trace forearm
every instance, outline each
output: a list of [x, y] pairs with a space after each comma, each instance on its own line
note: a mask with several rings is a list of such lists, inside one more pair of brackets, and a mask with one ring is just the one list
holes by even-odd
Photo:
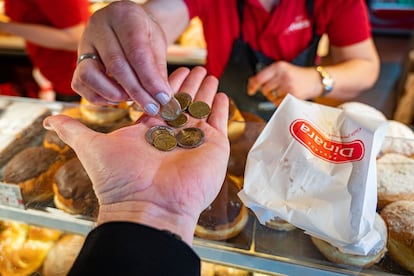
[[182, 240], [191, 246], [193, 239], [194, 232], [197, 221], [198, 218], [195, 218], [172, 212], [161, 207], [147, 202], [123, 202], [118, 204], [104, 205], [100, 206], [97, 224], [98, 225], [113, 221], [123, 221], [136, 223], [146, 225], [161, 230], [167, 230], [181, 237]]
[[[334, 80], [333, 90], [326, 96], [341, 101], [349, 100], [357, 96], [374, 85], [378, 77], [379, 71], [379, 64], [375, 61], [360, 59], [354, 59], [334, 65], [323, 67], [331, 75]], [[315, 89], [315, 96], [322, 95], [323, 89], [319, 74], [318, 76], [317, 85]]]
[[143, 7], [147, 13], [151, 15], [156, 22], [160, 25], [164, 32], [167, 40], [168, 46], [175, 42], [180, 35], [185, 29], [189, 23], [189, 17], [185, 3], [181, 0], [153, 0], [147, 2]]
[[13, 35], [21, 37], [25, 40], [43, 47], [57, 49], [73, 51], [77, 50], [79, 40], [84, 27], [83, 25], [79, 25], [66, 29], [59, 29], [43, 25], [12, 22], [4, 23], [6, 22], [0, 22], [0, 30]]
[[[379, 57], [372, 39], [368, 39], [361, 42], [350, 46], [339, 48], [335, 47], [331, 47], [331, 62], [323, 68], [333, 77], [334, 81], [333, 90], [329, 93], [329, 97], [342, 101], [351, 99], [373, 86], [378, 78], [380, 67]], [[322, 92], [322, 84], [320, 83], [319, 91], [315, 91], [316, 96]]]

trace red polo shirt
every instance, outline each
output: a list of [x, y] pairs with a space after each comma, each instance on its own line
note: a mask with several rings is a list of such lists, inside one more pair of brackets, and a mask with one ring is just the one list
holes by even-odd
[[[314, 15], [312, 19], [306, 8], [306, 0], [281, 0], [272, 13], [268, 13], [262, 6], [258, 0], [244, 0], [243, 36], [252, 48], [260, 51], [273, 59], [290, 61], [300, 54], [309, 44], [312, 38], [312, 24], [316, 23], [316, 34], [328, 34], [331, 44], [335, 46], [347, 46], [365, 40], [371, 36], [371, 31], [366, 4], [364, 0], [314, 0]], [[233, 41], [239, 36], [239, 19], [237, 11], [237, 0], [184, 0], [187, 6], [190, 17], [199, 16], [203, 23], [204, 35], [207, 45], [207, 61], [206, 66], [209, 73], [219, 77], [222, 73], [228, 61], [232, 48]]]
[[[6, 15], [14, 21], [25, 23], [30, 23], [41, 24], [54, 27], [61, 29], [67, 28], [82, 23], [86, 23], [89, 17], [89, 4], [88, 0], [70, 0], [66, 1], [50, 0], [5, 0], [5, 9]], [[62, 94], [71, 95], [75, 94], [71, 88], [71, 82], [73, 73], [76, 66], [77, 56], [77, 51], [69, 51], [59, 50], [41, 47], [35, 44], [27, 42], [26, 47], [27, 52], [34, 66], [38, 67], [41, 72], [53, 85], [55, 90]]]

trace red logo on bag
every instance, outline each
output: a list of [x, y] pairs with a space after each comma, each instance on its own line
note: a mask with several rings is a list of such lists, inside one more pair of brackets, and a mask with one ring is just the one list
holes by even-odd
[[361, 160], [364, 155], [364, 143], [360, 140], [355, 140], [351, 142], [339, 142], [331, 140], [326, 137], [308, 122], [300, 119], [294, 121], [290, 126], [290, 131], [293, 137], [308, 149], [312, 153], [316, 156], [333, 163], [343, 163], [357, 161]]

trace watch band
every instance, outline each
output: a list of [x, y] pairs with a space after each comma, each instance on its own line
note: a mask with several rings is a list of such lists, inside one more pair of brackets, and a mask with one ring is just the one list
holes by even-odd
[[328, 72], [321, 66], [317, 66], [316, 69], [316, 70], [320, 75], [322, 83], [324, 89], [321, 95], [321, 96], [325, 96], [330, 92], [331, 92], [333, 88], [334, 80]]

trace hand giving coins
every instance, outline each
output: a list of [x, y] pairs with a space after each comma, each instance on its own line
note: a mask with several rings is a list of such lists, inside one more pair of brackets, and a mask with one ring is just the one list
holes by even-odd
[[174, 128], [179, 128], [185, 126], [189, 120], [188, 115], [183, 112], [188, 112], [193, 117], [199, 119], [206, 118], [210, 113], [210, 107], [205, 102], [199, 101], [192, 102], [192, 96], [185, 92], [181, 92], [176, 94], [170, 102], [161, 109], [160, 115], [166, 122], [168, 126], [159, 125], [151, 127], [146, 133], [146, 141], [161, 151], [169, 151], [173, 149], [177, 146], [188, 149], [197, 147], [203, 143], [204, 134], [202, 130], [198, 128], [192, 127], [182, 129], [175, 134]]

